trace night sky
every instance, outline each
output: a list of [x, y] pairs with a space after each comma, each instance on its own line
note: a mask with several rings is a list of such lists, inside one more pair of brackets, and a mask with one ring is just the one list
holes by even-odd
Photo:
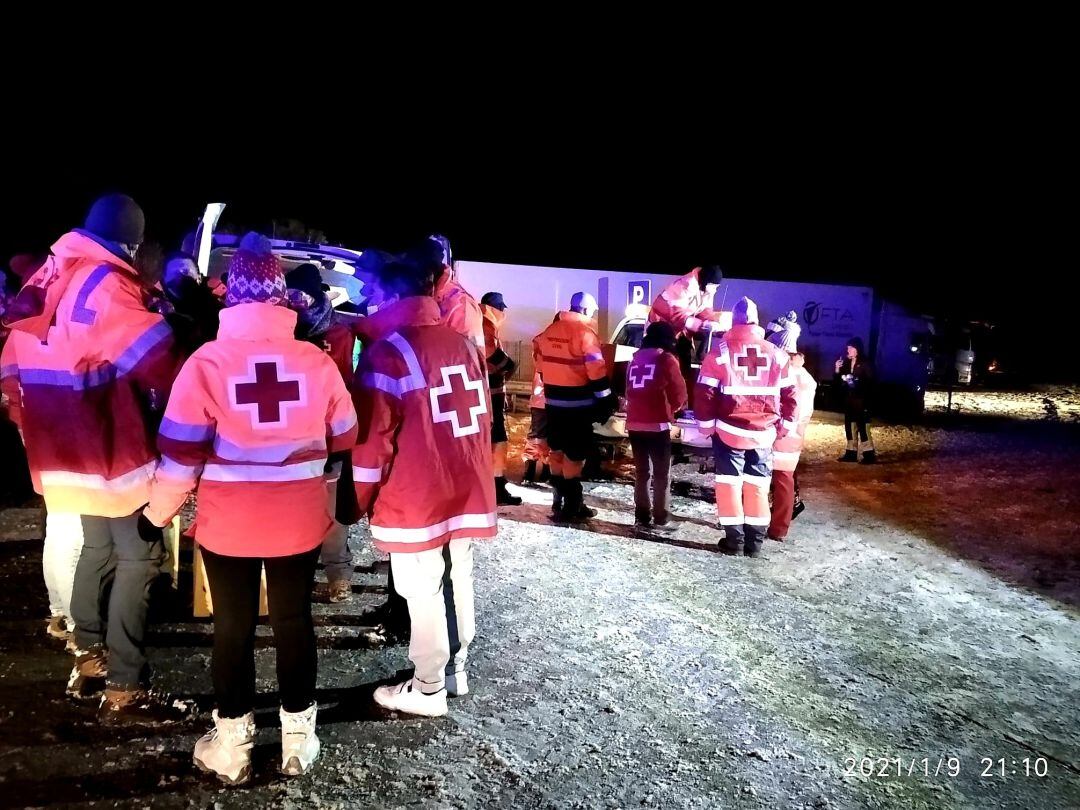
[[1032, 148], [1044, 135], [1037, 129], [1002, 125], [992, 107], [949, 108], [942, 101], [917, 119], [880, 105], [836, 118], [836, 109], [822, 108], [816, 123], [792, 111], [762, 120], [749, 115], [744, 124], [635, 128], [624, 118], [606, 118], [592, 127], [517, 117], [504, 128], [470, 125], [464, 114], [453, 126], [370, 133], [362, 127], [285, 125], [265, 139], [217, 122], [223, 133], [196, 149], [190, 135], [81, 139], [75, 144], [32, 139], [13, 149], [1, 172], [5, 226], [0, 231], [0, 255], [45, 249], [65, 229], [79, 224], [91, 200], [105, 190], [131, 193], [146, 210], [150, 235], [171, 249], [211, 200], [228, 202], [226, 220], [264, 229], [272, 218], [296, 218], [345, 246], [397, 249], [435, 229], [451, 236], [456, 258], [676, 273], [702, 262], [720, 263], [732, 277], [866, 284], [928, 313], [990, 319], [1015, 326], [1050, 313], [1076, 261], [1062, 250], [1068, 213], [1052, 190], [1060, 171], [1055, 150], [1065, 134], [1047, 128], [1045, 148]]

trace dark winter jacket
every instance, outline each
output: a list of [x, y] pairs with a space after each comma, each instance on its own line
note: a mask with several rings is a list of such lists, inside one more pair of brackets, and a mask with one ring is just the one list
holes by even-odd
[[874, 370], [872, 365], [860, 357], [854, 363], [849, 359], [845, 358], [839, 371], [834, 378], [836, 387], [840, 394], [841, 401], [845, 414], [858, 415], [868, 413], [870, 409], [873, 395], [874, 381]]

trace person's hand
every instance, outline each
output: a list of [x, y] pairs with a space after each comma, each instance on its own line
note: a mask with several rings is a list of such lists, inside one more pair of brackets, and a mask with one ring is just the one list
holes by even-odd
[[843, 364], [843, 359], [838, 359], [835, 363], [835, 373], [839, 373]]

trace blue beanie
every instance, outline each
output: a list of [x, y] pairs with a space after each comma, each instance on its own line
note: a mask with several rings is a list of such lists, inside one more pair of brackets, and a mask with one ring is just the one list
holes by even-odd
[[144, 213], [137, 203], [128, 195], [117, 193], [103, 196], [94, 202], [84, 222], [84, 228], [91, 233], [103, 239], [121, 244], [136, 245], [141, 244], [144, 238], [145, 222]]

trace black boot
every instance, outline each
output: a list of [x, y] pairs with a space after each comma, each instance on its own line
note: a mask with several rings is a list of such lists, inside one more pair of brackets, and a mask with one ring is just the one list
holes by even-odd
[[495, 480], [496, 501], [497, 505], [510, 505], [514, 506], [521, 505], [522, 499], [509, 493], [506, 488], [506, 478], [503, 476], [497, 476]]
[[651, 522], [651, 510], [646, 506], [645, 508], [635, 508], [635, 524], [642, 526], [648, 526]]
[[564, 501], [562, 513], [562, 520], [570, 522], [579, 522], [587, 520], [596, 515], [596, 511], [585, 506], [583, 502], [583, 491], [580, 478], [564, 481]]
[[858, 462], [858, 455], [856, 450], [846, 450], [843, 456], [841, 456], [838, 460], [842, 462]]
[[526, 465], [526, 469], [522, 479], [522, 484], [532, 484], [536, 482], [536, 471], [537, 461], [534, 459], [529, 459]]
[[717, 550], [726, 555], [732, 556], [737, 555], [741, 552], [743, 543], [743, 538], [729, 535], [727, 528], [723, 525], [718, 523], [716, 526], [717, 530], [722, 533], [719, 541]]
[[859, 463], [866, 464], [872, 464], [876, 463], [876, 451], [874, 450], [863, 451], [861, 462]]
[[540, 474], [537, 480], [539, 484], [540, 483], [544, 483], [550, 480], [552, 477], [549, 466], [545, 463], [542, 467]]
[[564, 495], [563, 489], [564, 489], [565, 480], [563, 476], [553, 474], [550, 479], [553, 491], [552, 514], [553, 519], [558, 520], [562, 518]]
[[792, 511], [792, 520], [796, 519], [805, 509], [805, 504], [800, 498], [794, 505]]

